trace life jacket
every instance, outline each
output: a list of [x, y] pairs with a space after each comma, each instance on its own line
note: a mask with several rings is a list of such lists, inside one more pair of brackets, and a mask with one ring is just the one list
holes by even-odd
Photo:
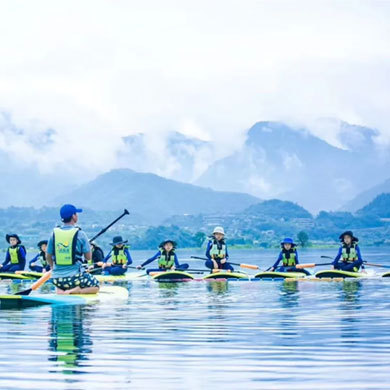
[[217, 241], [216, 239], [213, 239], [213, 241], [212, 245], [210, 249], [210, 254], [211, 258], [216, 259], [221, 259], [226, 258], [227, 252], [227, 248], [224, 240]]
[[170, 251], [168, 256], [165, 250], [161, 249], [160, 251], [161, 255], [158, 260], [158, 264], [159, 268], [165, 269], [169, 269], [173, 267], [175, 263], [175, 254], [173, 250]]
[[123, 265], [127, 264], [128, 260], [128, 259], [125, 252], [125, 250], [129, 247], [125, 246], [121, 248], [118, 248], [114, 247], [111, 252], [111, 256], [112, 264], [115, 265]]
[[357, 250], [356, 249], [357, 245], [356, 243], [352, 243], [350, 247], [345, 244], [342, 245], [342, 261], [347, 263], [351, 263], [357, 260], [358, 260]]
[[282, 258], [283, 266], [295, 266], [296, 264], [296, 250], [297, 249], [293, 248], [288, 251], [286, 250], [282, 250]]
[[47, 259], [46, 261], [46, 256], [45, 252], [41, 251], [39, 255], [38, 259], [40, 262], [43, 268], [45, 268], [48, 264]]
[[54, 246], [55, 258], [54, 260], [57, 265], [63, 266], [67, 266], [75, 264], [79, 260], [81, 259], [81, 254], [76, 253], [77, 235], [80, 228], [74, 227], [75, 228], [67, 229], [55, 228], [53, 233], [54, 237]]
[[25, 247], [22, 245], [18, 245], [14, 247], [9, 247], [8, 250], [10, 257], [10, 261], [12, 265], [20, 264], [23, 260], [20, 251], [21, 248], [23, 248], [26, 253]]
[[95, 247], [91, 246], [92, 257], [90, 261], [89, 262], [90, 265], [103, 261], [104, 257], [104, 253], [102, 249], [99, 247]]

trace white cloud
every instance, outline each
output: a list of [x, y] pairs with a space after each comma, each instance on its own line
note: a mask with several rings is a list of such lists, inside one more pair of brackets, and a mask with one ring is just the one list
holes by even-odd
[[[334, 117], [355, 123], [378, 128], [381, 132], [380, 142], [390, 141], [390, 46], [390, 3], [367, 1], [219, 1], [68, 1], [58, 2], [38, 0], [31, 2], [11, 0], [0, 2], [0, 110], [11, 113], [14, 124], [25, 130], [25, 134], [0, 140], [0, 147], [16, 154], [27, 162], [37, 161], [42, 170], [63, 165], [84, 168], [92, 174], [118, 166], [117, 152], [122, 148], [120, 137], [141, 132], [148, 134], [151, 150], [157, 154], [161, 149], [158, 139], [169, 131], [180, 131], [186, 134], [216, 141], [218, 148], [214, 157], [226, 155], [243, 143], [243, 131], [258, 120], [281, 120], [310, 126], [320, 117]], [[54, 143], [42, 152], [27, 142], [30, 138], [48, 128], [55, 129]], [[148, 162], [150, 169], [169, 176], [178, 171], [173, 160], [156, 157], [155, 162]], [[312, 132], [337, 145], [337, 128], [313, 126]], [[205, 157], [201, 158], [196, 167], [205, 167]]]

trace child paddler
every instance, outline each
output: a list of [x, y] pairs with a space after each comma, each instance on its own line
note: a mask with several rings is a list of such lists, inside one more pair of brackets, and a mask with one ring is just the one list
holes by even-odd
[[90, 244], [92, 257], [90, 261], [88, 261], [88, 268], [91, 273], [91, 270], [96, 270], [92, 273], [97, 274], [101, 273], [104, 259], [105, 258], [104, 253], [100, 246], [95, 242], [91, 241]]
[[354, 236], [352, 231], [346, 231], [340, 235], [341, 245], [337, 254], [333, 262], [334, 269], [352, 272], [358, 272], [361, 267], [362, 267], [363, 261], [358, 243], [359, 239]]
[[180, 264], [177, 256], [175, 252], [177, 245], [176, 241], [170, 240], [166, 240], [159, 245], [159, 251], [153, 256], [137, 267], [139, 269], [143, 268], [147, 265], [156, 260], [158, 260], [158, 268], [152, 269], [147, 269], [147, 273], [167, 271], [168, 270], [174, 270], [183, 271], [188, 269], [189, 265], [184, 263], [185, 264]]
[[217, 269], [233, 272], [234, 270], [231, 264], [228, 263], [229, 256], [227, 246], [225, 240], [225, 233], [223, 227], [218, 226], [213, 230], [213, 234], [211, 238], [208, 243], [206, 251], [206, 256], [208, 259], [205, 264], [206, 267], [212, 270]]
[[[292, 238], [285, 238], [281, 243], [281, 250], [277, 259], [275, 263], [270, 270], [271, 272], [275, 271], [280, 272], [299, 272], [307, 274], [311, 274], [309, 272], [303, 269], [297, 269], [295, 265], [299, 264], [298, 253], [296, 246], [298, 246], [294, 242]], [[280, 265], [278, 264], [283, 263]]]
[[50, 270], [50, 266], [47, 261], [46, 257], [47, 247], [48, 241], [46, 240], [40, 240], [37, 245], [40, 251], [34, 258], [30, 260], [29, 265], [30, 270], [36, 272], [44, 273]]
[[127, 271], [127, 267], [132, 263], [132, 259], [129, 251], [129, 247], [125, 245], [128, 241], [127, 239], [125, 242], [121, 236], [115, 236], [112, 243], [109, 245], [112, 245], [112, 249], [110, 253], [104, 258], [103, 263], [103, 270], [106, 275], [123, 275]]
[[26, 259], [26, 250], [17, 234], [6, 234], [6, 240], [10, 245], [7, 250], [5, 260], [0, 266], [0, 272], [4, 272], [13, 273], [17, 271], [23, 271], [25, 267]]
[[63, 224], [63, 226], [55, 228], [48, 242], [47, 255], [47, 261], [53, 270], [52, 277], [53, 284], [57, 287], [57, 294], [93, 294], [99, 292], [99, 282], [94, 276], [86, 272], [82, 264], [83, 258], [88, 262], [91, 258], [91, 251], [87, 236], [76, 224], [78, 221], [78, 213], [83, 211], [77, 208], [73, 205], [67, 204], [61, 207], [60, 214]]

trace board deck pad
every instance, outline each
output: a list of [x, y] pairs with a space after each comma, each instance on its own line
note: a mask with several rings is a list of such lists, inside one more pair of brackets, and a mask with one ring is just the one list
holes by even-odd
[[293, 278], [291, 279], [299, 278], [303, 278], [307, 276], [305, 273], [301, 272], [276, 272], [267, 271], [263, 272], [260, 272], [255, 275], [254, 278], [259, 279], [287, 279]]
[[245, 279], [249, 279], [249, 277], [247, 274], [235, 272], [218, 272], [216, 273], [211, 273], [203, 277], [202, 279], [207, 280], [216, 280]]
[[360, 272], [351, 272], [339, 270], [324, 270], [316, 273], [315, 276], [317, 278], [361, 278], [366, 276], [366, 275]]

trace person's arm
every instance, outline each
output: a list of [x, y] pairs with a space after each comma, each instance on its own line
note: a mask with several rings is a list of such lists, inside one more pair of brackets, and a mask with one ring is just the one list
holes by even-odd
[[85, 262], [86, 263], [90, 262], [92, 258], [92, 256], [90, 244], [86, 235], [81, 229], [80, 231], [79, 229], [77, 238], [80, 242], [81, 246], [81, 253], [83, 254]]
[[54, 263], [53, 258], [55, 253], [54, 250], [54, 235], [52, 234], [48, 241], [47, 251], [46, 255], [46, 259], [50, 267], [50, 269], [53, 269], [54, 267]]
[[280, 252], [278, 257], [276, 261], [272, 267], [270, 268], [273, 270], [277, 268], [280, 262], [283, 258], [283, 256], [282, 252]]
[[103, 260], [103, 263], [107, 263], [108, 261], [111, 257], [111, 251], [110, 251]]
[[26, 250], [22, 247], [20, 247], [19, 250], [19, 256], [21, 264], [21, 268], [24, 270], [26, 262]]
[[363, 262], [363, 258], [362, 260], [361, 252], [359, 246], [356, 246], [355, 250], [356, 250], [357, 255], [358, 259], [362, 264]]
[[228, 248], [226, 244], [226, 257], [225, 257], [227, 261], [229, 258]]
[[299, 258], [298, 251], [295, 252], [296, 258], [296, 264], [299, 264]]
[[178, 254], [174, 253], [174, 260], [175, 268], [181, 267], [180, 266], [177, 255]]
[[29, 261], [29, 267], [31, 267], [33, 263], [35, 263], [38, 259], [40, 255], [41, 254], [37, 254], [36, 256]]
[[5, 259], [3, 263], [1, 264], [1, 268], [2, 267], [10, 263], [10, 257], [9, 250], [7, 250]]
[[132, 258], [129, 250], [128, 249], [127, 247], [124, 252], [125, 252], [127, 259], [127, 264], [125, 265], [129, 265], [132, 264], [133, 260], [132, 262]]
[[332, 263], [333, 266], [335, 266], [338, 262], [340, 259], [342, 255], [342, 247], [340, 247], [336, 256], [333, 262]]
[[141, 267], [144, 267], [150, 263], [154, 261], [160, 257], [161, 257], [161, 254], [159, 250], [155, 255], [147, 260], [143, 263], [142, 262]]
[[212, 245], [212, 243], [213, 242], [209, 241], [207, 247], [205, 256], [210, 260], [212, 259], [210, 253]]

